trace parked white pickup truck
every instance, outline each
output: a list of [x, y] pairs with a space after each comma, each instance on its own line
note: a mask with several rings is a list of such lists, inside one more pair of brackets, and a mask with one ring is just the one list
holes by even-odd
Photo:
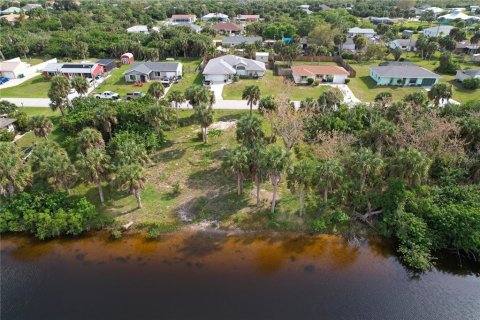
[[120, 95], [111, 91], [106, 91], [104, 92], [99, 94], [95, 94], [93, 97], [97, 99], [111, 99], [115, 100], [120, 98]]

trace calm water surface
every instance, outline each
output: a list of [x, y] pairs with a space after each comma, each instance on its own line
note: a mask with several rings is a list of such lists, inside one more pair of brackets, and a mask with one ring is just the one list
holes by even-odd
[[199, 232], [181, 232], [162, 236], [158, 240], [149, 241], [140, 236], [133, 236], [117, 241], [110, 241], [107, 235], [90, 235], [80, 239], [38, 242], [26, 237], [6, 236], [1, 241], [1, 319], [264, 319], [446, 319], [451, 320], [480, 319], [480, 265], [474, 264], [459, 266], [458, 259], [441, 259], [436, 269], [418, 276], [410, 273], [401, 265], [389, 246], [380, 240], [373, 239], [363, 242], [359, 248], [350, 247], [343, 239], [332, 236], [310, 236], [290, 234], [273, 234], [230, 236]]

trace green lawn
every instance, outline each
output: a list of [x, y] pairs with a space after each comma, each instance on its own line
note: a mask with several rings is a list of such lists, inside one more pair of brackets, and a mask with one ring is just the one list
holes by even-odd
[[272, 70], [267, 70], [264, 77], [261, 79], [242, 79], [238, 82], [226, 85], [223, 90], [223, 98], [227, 100], [242, 100], [242, 93], [245, 88], [250, 85], [258, 85], [262, 96], [272, 95], [277, 96], [282, 93], [286, 93], [290, 99], [296, 101], [305, 99], [309, 97], [318, 98], [322, 92], [329, 88], [325, 86], [312, 87], [314, 86], [297, 86], [292, 83], [289, 87], [285, 85], [285, 78], [281, 76], [274, 76]]
[[[151, 82], [146, 83], [141, 87], [134, 86], [134, 83], [127, 83], [123, 74], [126, 71], [130, 69], [130, 65], [122, 65], [120, 68], [113, 70], [109, 78], [104, 81], [99, 87], [94, 90], [95, 93], [100, 93], [106, 91], [112, 91], [118, 93], [122, 96], [129, 92], [147, 92], [149, 86]], [[176, 60], [182, 62], [183, 66], [183, 78], [171, 88], [174, 88], [183, 91], [194, 83], [201, 83], [201, 75], [195, 71], [196, 67], [199, 65], [200, 61], [196, 59], [181, 58]]]
[[21, 84], [17, 86], [3, 89], [0, 89], [0, 97], [17, 98], [48, 98], [47, 94], [50, 87], [50, 82], [44, 79], [42, 75], [40, 75], [28, 80]]
[[[53, 140], [59, 143], [64, 142], [65, 134], [59, 129], [58, 124], [61, 120], [61, 115], [59, 110], [53, 112], [50, 108], [30, 107], [23, 107], [19, 110], [25, 112], [30, 117], [40, 115], [44, 115], [49, 117], [52, 121], [54, 125], [54, 129], [50, 135], [49, 135], [48, 139]], [[42, 140], [42, 138], [39, 138], [34, 135], [33, 132], [28, 132], [20, 139], [15, 143], [22, 148], [30, 146], [34, 143]]]
[[[356, 78], [351, 78], [351, 79], [348, 85], [357, 98], [365, 102], [373, 102], [376, 95], [381, 92], [391, 92], [393, 96], [393, 100], [396, 101], [401, 99], [406, 95], [412, 92], [420, 90], [425, 90], [420, 87], [406, 87], [384, 86], [376, 86], [376, 83], [369, 77], [369, 68], [377, 65], [382, 61], [376, 61], [362, 62], [358, 63], [354, 61], [348, 61], [357, 72]], [[450, 83], [453, 87], [453, 99], [462, 103], [475, 98], [480, 94], [480, 90], [468, 90], [463, 88], [462, 85], [454, 81], [456, 75], [451, 75], [441, 74], [440, 83]], [[431, 60], [424, 60], [412, 53], [404, 54], [405, 61], [409, 61], [434, 72], [438, 65], [438, 54]], [[468, 62], [460, 62], [460, 68], [474, 68], [475, 66]], [[391, 56], [386, 60], [392, 60]]]

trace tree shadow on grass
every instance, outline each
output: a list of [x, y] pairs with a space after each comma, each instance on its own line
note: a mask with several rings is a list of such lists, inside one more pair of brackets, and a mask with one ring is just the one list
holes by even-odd
[[156, 163], [161, 162], [165, 162], [177, 160], [181, 158], [185, 155], [187, 148], [183, 148], [181, 149], [175, 149], [163, 151], [158, 152], [151, 157], [152, 161]]
[[218, 118], [217, 121], [229, 121], [236, 120], [240, 119], [243, 115], [248, 114], [245, 112], [238, 112], [238, 113], [223, 115]]
[[227, 179], [221, 169], [217, 168], [208, 168], [208, 169], [197, 171], [189, 175], [185, 183], [189, 188], [202, 190], [222, 187], [228, 184]]

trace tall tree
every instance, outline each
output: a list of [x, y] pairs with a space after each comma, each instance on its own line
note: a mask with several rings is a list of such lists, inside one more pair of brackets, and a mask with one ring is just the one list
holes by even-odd
[[47, 116], [43, 115], [39, 115], [37, 116], [33, 116], [30, 120], [28, 126], [34, 132], [35, 136], [40, 137], [47, 139], [49, 134], [52, 132], [53, 128], [53, 124], [52, 122]]
[[94, 109], [94, 122], [97, 127], [101, 127], [106, 134], [107, 132], [111, 140], [112, 138], [112, 125], [117, 124], [117, 113], [116, 108], [109, 104], [101, 105]]
[[158, 105], [153, 105], [148, 107], [145, 113], [145, 121], [154, 127], [157, 132], [159, 132], [161, 127], [162, 123], [166, 123], [167, 121], [168, 116], [167, 115], [166, 108], [157, 104]]
[[353, 39], [353, 41], [355, 45], [355, 49], [359, 51], [362, 51], [367, 45], [367, 41], [365, 37], [361, 35], [356, 35]]
[[433, 85], [428, 93], [428, 98], [434, 102], [435, 106], [438, 106], [442, 101], [446, 100], [448, 101], [452, 96], [452, 87], [450, 84], [442, 83], [438, 83]]
[[23, 161], [23, 152], [14, 144], [10, 142], [0, 142], [0, 194], [5, 194], [9, 197], [13, 197], [16, 192], [21, 192], [31, 181], [31, 173], [30, 166]]
[[249, 148], [255, 144], [255, 142], [262, 140], [264, 137], [264, 133], [262, 129], [261, 121], [256, 117], [252, 115], [244, 115], [238, 120], [236, 128], [236, 137], [237, 141], [241, 143], [245, 146]]
[[71, 85], [73, 89], [75, 89], [76, 92], [82, 96], [85, 96], [87, 93], [89, 88], [89, 84], [87, 80], [83, 77], [77, 76], [73, 79], [72, 78]]
[[247, 100], [247, 102], [250, 108], [250, 114], [252, 114], [253, 105], [256, 105], [260, 99], [260, 88], [256, 85], [251, 85], [246, 87], [243, 91], [242, 95], [242, 99]]
[[278, 190], [278, 185], [280, 182], [282, 176], [288, 165], [289, 161], [289, 155], [282, 147], [275, 145], [271, 145], [267, 147], [265, 157], [265, 162], [268, 163], [267, 174], [270, 178], [273, 188], [271, 208], [272, 214], [275, 210], [276, 202]]
[[104, 149], [105, 143], [101, 134], [99, 131], [93, 128], [89, 128], [87, 127], [80, 132], [77, 137], [78, 148], [79, 152], [83, 152], [84, 153], [90, 149]]
[[59, 75], [60, 76], [55, 76], [50, 80], [51, 84], [50, 88], [48, 92], [48, 96], [50, 99], [50, 106], [53, 111], [60, 110], [63, 117], [65, 115], [64, 110], [68, 102], [68, 96], [70, 89], [70, 82], [65, 76]]
[[208, 142], [208, 135], [207, 128], [213, 123], [214, 113], [213, 108], [210, 106], [204, 103], [203, 103], [199, 105], [194, 109], [194, 116], [196, 120], [197, 120], [201, 127], [202, 135], [203, 142], [206, 143]]
[[359, 188], [360, 193], [363, 193], [369, 185], [375, 179], [380, 177], [380, 173], [383, 165], [383, 162], [381, 158], [378, 154], [374, 153], [368, 148], [361, 148], [358, 152], [354, 153], [351, 158], [354, 171], [355, 171], [358, 176], [360, 185]]
[[243, 193], [243, 181], [245, 176], [248, 172], [249, 166], [248, 157], [249, 153], [247, 148], [243, 146], [239, 146], [234, 148], [226, 150], [223, 160], [222, 166], [226, 171], [231, 172], [236, 175], [237, 179], [237, 194], [240, 195]]
[[115, 181], [120, 188], [128, 190], [133, 196], [134, 194], [137, 204], [137, 206], [140, 210], [142, 207], [142, 203], [140, 194], [140, 190], [144, 189], [146, 180], [146, 173], [144, 168], [139, 164], [132, 163], [134, 164], [123, 165], [117, 168]]
[[160, 99], [164, 94], [165, 90], [165, 88], [161, 82], [155, 81], [150, 84], [150, 85], [147, 92], [153, 97], [154, 97], [158, 105], [158, 103]]
[[190, 87], [185, 91], [185, 97], [193, 107], [195, 107], [203, 103], [212, 106], [215, 102], [215, 96], [213, 92], [204, 87], [200, 85], [194, 85]]
[[411, 105], [413, 109], [419, 111], [424, 108], [427, 107], [429, 101], [427, 95], [422, 91], [416, 91], [406, 95], [403, 100]]
[[186, 101], [185, 97], [183, 93], [177, 90], [171, 90], [168, 95], [168, 99], [170, 102], [171, 103], [175, 103], [176, 115], [176, 124], [178, 128], [179, 122], [179, 104], [180, 104]]
[[102, 183], [107, 179], [108, 169], [110, 161], [110, 157], [106, 153], [104, 149], [88, 149], [85, 154], [81, 153], [78, 155], [78, 159], [76, 163], [76, 166], [81, 178], [86, 182], [96, 184], [99, 194], [100, 200], [103, 205], [104, 201], [104, 196], [102, 187]]
[[326, 113], [334, 110], [339, 106], [342, 101], [343, 103], [343, 97], [344, 99], [342, 92], [337, 88], [332, 88], [323, 92], [318, 99], [318, 106], [320, 107], [321, 113]]
[[344, 176], [344, 168], [342, 164], [336, 159], [328, 159], [320, 162], [317, 168], [317, 172], [315, 176], [318, 185], [323, 191], [323, 199], [325, 203], [328, 201], [329, 192], [332, 192], [334, 188], [340, 186], [343, 180]]
[[304, 209], [304, 199], [306, 194], [313, 184], [313, 178], [315, 174], [316, 168], [315, 162], [309, 158], [305, 158], [296, 163], [291, 171], [287, 177], [288, 185], [289, 189], [293, 192], [298, 192], [299, 200], [299, 215], [302, 216]]
[[428, 157], [428, 156], [417, 150], [412, 148], [402, 149], [398, 150], [394, 157], [390, 158], [388, 165], [389, 171], [392, 176], [400, 178], [404, 180], [408, 186], [413, 186], [418, 185], [425, 181], [428, 176], [428, 174], [432, 161]]

